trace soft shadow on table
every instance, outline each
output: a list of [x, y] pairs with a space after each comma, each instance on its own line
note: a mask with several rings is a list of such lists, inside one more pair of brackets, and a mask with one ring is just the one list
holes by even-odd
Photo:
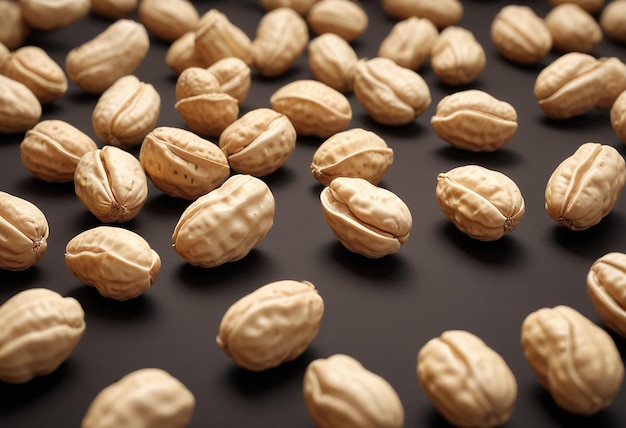
[[73, 182], [59, 183], [50, 183], [39, 179], [33, 176], [28, 176], [19, 183], [19, 187], [24, 193], [40, 195], [53, 196], [56, 198], [67, 197], [72, 199], [76, 198], [75, 190], [75, 186]]
[[414, 120], [407, 124], [395, 126], [389, 126], [381, 124], [375, 121], [367, 114], [360, 115], [356, 115], [356, 118], [359, 122], [364, 124], [363, 128], [380, 135], [381, 134], [387, 135], [394, 140], [395, 143], [408, 140], [413, 141], [423, 135], [427, 128], [427, 127], [416, 120]]
[[[608, 122], [610, 123], [609, 113], [593, 109], [584, 114], [568, 119], [552, 119], [544, 115], [543, 115], [538, 119], [542, 124], [567, 134], [571, 134], [576, 135], [579, 130], [602, 129], [606, 128]], [[573, 141], [572, 155], [579, 145], [586, 141]]]
[[610, 213], [597, 224], [585, 230], [573, 231], [561, 225], [555, 224], [552, 230], [552, 234], [554, 241], [564, 249], [570, 252], [586, 256], [598, 257], [606, 252], [606, 249], [616, 247], [621, 249], [620, 240], [626, 233], [626, 219], [620, 217], [618, 213], [614, 211]]
[[[154, 306], [149, 297], [145, 293], [139, 296], [125, 301], [120, 301], [110, 298], [102, 297], [95, 287], [81, 285], [71, 290], [68, 295], [77, 299], [81, 304], [86, 314], [100, 318], [112, 320], [122, 320], [126, 322], [133, 320], [147, 320], [155, 316], [155, 311]], [[146, 293], [151, 292], [148, 289]]]
[[16, 293], [23, 289], [32, 288], [35, 284], [39, 283], [43, 275], [38, 265], [34, 265], [27, 269], [22, 271], [9, 271], [0, 269], [0, 282], [4, 291], [11, 291]]
[[460, 165], [470, 165], [474, 164], [483, 166], [492, 169], [498, 169], [509, 166], [519, 164], [522, 160], [517, 152], [506, 146], [492, 152], [474, 152], [467, 150], [462, 150], [442, 141], [442, 146], [436, 150], [437, 154], [446, 159], [454, 162]]

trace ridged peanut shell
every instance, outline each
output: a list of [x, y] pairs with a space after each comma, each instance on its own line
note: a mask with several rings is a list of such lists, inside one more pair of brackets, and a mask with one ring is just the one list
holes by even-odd
[[435, 43], [439, 35], [438, 29], [429, 19], [412, 16], [396, 23], [381, 43], [378, 50], [378, 56], [391, 59], [399, 65], [403, 67], [415, 70], [419, 69], [430, 57], [432, 47]]
[[445, 217], [462, 232], [475, 239], [483, 241], [490, 241], [499, 239], [506, 234], [514, 230], [520, 224], [525, 212], [525, 203], [519, 188], [510, 178], [500, 172], [475, 165], [466, 165], [451, 169], [447, 172], [438, 174], [436, 190], [436, 197], [438, 205]]
[[583, 144], [570, 156], [561, 162], [553, 172], [548, 180], [545, 191], [545, 208], [552, 219], [571, 230], [584, 230], [599, 223], [613, 208], [626, 182], [626, 163], [622, 155], [612, 146], [591, 142]]
[[545, 17], [544, 21], [552, 36], [553, 46], [556, 50], [563, 52], [577, 52], [590, 53], [602, 41], [602, 30], [599, 24], [591, 14], [575, 3], [562, 3], [552, 9]]
[[171, 196], [191, 200], [195, 199], [216, 188], [224, 182], [230, 173], [230, 167], [226, 157], [217, 145], [189, 131], [182, 129], [170, 127], [158, 127], [149, 133], [145, 138], [141, 146], [139, 159], [148, 177], [157, 189]]
[[351, 42], [355, 40], [367, 30], [369, 23], [369, 17], [363, 8], [359, 3], [348, 0], [325, 0], [316, 2], [310, 8], [306, 16], [306, 21], [309, 27], [314, 34], [318, 35], [326, 33], [332, 33], [336, 34], [345, 40]]
[[292, 361], [303, 353], [317, 335], [324, 311], [324, 302], [314, 285], [308, 281], [280, 280], [262, 286], [241, 298], [229, 307], [222, 318], [216, 340], [219, 347], [241, 367], [253, 371], [261, 371], [276, 367], [284, 362]]
[[594, 107], [601, 110], [609, 111], [620, 94], [626, 90], [626, 64], [619, 57], [601, 57], [599, 60], [604, 70], [605, 80], [604, 90], [600, 98]]
[[236, 99], [240, 105], [243, 103], [248, 96], [251, 86], [251, 67], [238, 57], [226, 57], [210, 65], [207, 70], [215, 76], [220, 85], [220, 90]]
[[431, 124], [438, 136], [455, 147], [476, 152], [487, 151], [494, 151], [506, 145], [513, 137], [517, 131], [518, 126], [517, 119], [517, 113], [514, 107], [507, 102], [497, 99], [486, 92], [472, 89], [456, 92], [442, 98], [437, 106], [435, 114], [431, 119]]
[[321, 82], [305, 79], [291, 82], [284, 85], [274, 92], [270, 99], [271, 107], [289, 118], [299, 135], [326, 138], [335, 133], [344, 130], [352, 119], [352, 110], [349, 100], [340, 92]]
[[69, 26], [87, 15], [91, 7], [91, 0], [20, 0], [19, 2], [23, 18], [28, 26], [40, 30], [49, 31]]
[[603, 323], [622, 336], [626, 338], [626, 253], [618, 252], [610, 252], [597, 259], [589, 269], [586, 280], [588, 294], [593, 305], [600, 317]]
[[547, 390], [558, 405], [570, 413], [589, 416], [609, 407], [622, 385], [624, 374], [624, 364], [615, 343], [610, 335], [573, 308], [561, 305], [551, 308], [543, 308], [530, 313], [522, 323], [521, 341], [526, 359], [536, 376], [540, 385]]
[[610, 115], [611, 126], [616, 135], [622, 142], [626, 142], [626, 90], [623, 90], [617, 97], [611, 106], [609, 111]]
[[9, 50], [14, 50], [22, 46], [25, 39], [30, 32], [30, 28], [24, 20], [19, 2], [14, 0], [2, 0], [0, 3], [0, 16], [2, 16], [2, 26], [0, 26], [0, 43], [4, 44]]
[[40, 102], [30, 89], [22, 83], [0, 74], [0, 133], [5, 134], [24, 132], [33, 127], [40, 120], [42, 113], [42, 107]]
[[83, 335], [85, 328], [84, 311], [79, 302], [71, 297], [64, 297], [55, 291], [43, 288], [32, 288], [17, 293], [0, 307], [0, 381], [15, 384], [26, 383], [38, 376], [46, 375], [56, 370], [62, 363], [68, 359]]
[[264, 9], [269, 11], [281, 7], [289, 7], [295, 10], [299, 14], [304, 16], [308, 11], [313, 4], [319, 0], [261, 0], [261, 4]]
[[136, 10], [139, 0], [91, 0], [91, 11], [96, 15], [111, 19], [118, 19], [126, 17]]
[[331, 181], [329, 185], [321, 192], [320, 197], [323, 215], [327, 224], [335, 236], [344, 247], [352, 252], [357, 253], [369, 258], [380, 258], [397, 252], [408, 238], [412, 228], [412, 218], [409, 208], [399, 197], [389, 190], [376, 186], [364, 179], [351, 177], [338, 177]]
[[273, 225], [275, 210], [275, 202], [273, 194], [267, 185], [259, 179], [249, 175], [237, 174], [228, 179], [218, 188], [200, 197], [185, 209], [175, 227], [172, 237], [174, 243], [173, 248], [189, 264], [207, 268], [242, 259], [257, 245], [263, 240]]
[[130, 373], [100, 391], [90, 404], [81, 422], [81, 428], [137, 427], [154, 428], [179, 428], [188, 426], [194, 412], [196, 403], [194, 395], [184, 384], [165, 370], [156, 368], [143, 368]]
[[310, 362], [304, 374], [303, 383], [303, 396], [308, 411], [315, 425], [322, 428], [353, 428], [366, 427], [389, 428], [400, 428], [404, 426], [404, 409], [401, 401], [397, 393], [391, 384], [381, 376], [365, 368], [359, 361], [352, 357], [344, 354], [334, 354], [327, 358], [319, 358]]
[[158, 276], [161, 266], [161, 259], [145, 239], [136, 233], [119, 227], [107, 226], [98, 226], [80, 233], [72, 238], [66, 245], [65, 254], [65, 262], [70, 272], [84, 284], [95, 287], [102, 296], [122, 301], [138, 297], [150, 288]]
[[195, 38], [195, 45], [196, 53], [203, 62], [210, 65], [223, 58], [230, 57], [236, 57], [241, 59], [248, 65], [252, 64], [253, 58], [252, 42], [246, 33], [240, 28], [231, 22], [225, 14], [216, 9], [211, 9], [202, 15], [196, 29]]
[[465, 28], [456, 26], [451, 26], [443, 29], [431, 49], [431, 55], [430, 60], [431, 66], [436, 76], [445, 84], [454, 86], [467, 85], [474, 82], [482, 73], [486, 64], [486, 55], [483, 47], [477, 40], [471, 31]]
[[136, 217], [146, 201], [148, 192], [147, 179], [144, 169], [138, 159], [128, 152], [114, 146], [107, 145], [100, 149], [89, 152], [82, 157], [77, 166], [74, 177], [75, 193], [83, 205], [96, 217], [104, 223], [123, 223]]
[[96, 143], [87, 135], [69, 123], [61, 120], [50, 119], [38, 122], [32, 129], [27, 131], [20, 145], [20, 153], [23, 164], [35, 177], [47, 182], [72, 182], [76, 167], [82, 156], [90, 151], [98, 149]]
[[191, 131], [209, 137], [219, 137], [225, 128], [234, 122], [237, 118], [239, 114], [239, 105], [237, 99], [225, 93], [219, 92], [191, 96], [176, 101], [175, 108], [183, 119]]
[[186, 68], [193, 67], [204, 67], [207, 65], [197, 56], [195, 49], [195, 31], [189, 31], [172, 42], [166, 52], [165, 61], [169, 68], [177, 75], [183, 72]]
[[49, 225], [44, 213], [34, 204], [20, 197], [4, 192], [0, 192], [0, 241], [0, 269], [15, 271], [22, 271], [34, 265], [43, 255], [47, 249], [47, 241], [49, 234]]
[[394, 18], [402, 20], [414, 16], [431, 20], [438, 28], [442, 28], [457, 24], [463, 16], [464, 10], [462, 2], [458, 0], [445, 0], [441, 1], [423, 0], [382, 0], [381, 4], [384, 12]]
[[610, 39], [618, 43], [626, 43], [626, 26], [624, 23], [624, 16], [626, 16], [626, 4], [619, 1], [609, 1], [599, 14], [599, 22], [604, 34]]
[[347, 93], [353, 90], [358, 58], [357, 54], [347, 41], [333, 33], [325, 33], [309, 41], [308, 47], [308, 65], [314, 78], [336, 90], [343, 93]]
[[92, 124], [95, 134], [102, 140], [111, 145], [126, 149], [140, 144], [147, 133], [151, 131], [157, 123], [161, 109], [161, 97], [153, 85], [139, 80], [135, 75], [128, 75], [120, 78], [101, 94], [92, 113]]
[[194, 66], [187, 68], [181, 72], [176, 81], [176, 99], [181, 100], [188, 97], [210, 93], [219, 92], [220, 90], [220, 83], [217, 79], [214, 74], [210, 72], [207, 68]]
[[186, 33], [195, 30], [200, 19], [199, 14], [194, 4], [187, 0], [143, 0], [139, 3], [138, 12], [138, 16], [140, 21], [152, 35], [161, 40], [168, 42], [174, 41]]
[[387, 144], [384, 139], [374, 132], [360, 128], [353, 128], [333, 135], [323, 142], [314, 153], [310, 167], [313, 177], [327, 187], [333, 179], [341, 176], [362, 178], [377, 186], [393, 163], [393, 150]]
[[419, 351], [417, 361], [417, 375], [421, 386], [436, 410], [451, 424], [458, 427], [493, 427], [502, 425], [508, 421], [512, 415], [517, 397], [517, 383], [514, 375], [504, 359], [477, 336], [469, 332], [461, 330], [447, 330], [438, 337], [429, 340]]
[[291, 156], [295, 148], [297, 135], [294, 127], [285, 115], [268, 108], [258, 108], [250, 111], [228, 126], [221, 134], [219, 140], [219, 145], [232, 169], [240, 173], [261, 177], [272, 173], [285, 164]]

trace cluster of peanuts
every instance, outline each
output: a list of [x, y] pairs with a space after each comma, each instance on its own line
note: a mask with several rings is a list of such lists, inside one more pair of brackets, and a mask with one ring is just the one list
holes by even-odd
[[[287, 164], [301, 136], [321, 140], [310, 162], [310, 175], [324, 187], [320, 194], [321, 213], [332, 234], [347, 250], [372, 260], [395, 254], [409, 238], [414, 221], [407, 203], [379, 183], [393, 166], [394, 151], [377, 132], [349, 126], [353, 117], [351, 94], [378, 126], [399, 127], [412, 123], [432, 105], [431, 91], [419, 71], [428, 62], [438, 80], [453, 92], [439, 101], [429, 124], [440, 139], [463, 152], [495, 152], [511, 142], [519, 128], [515, 106], [471, 86], [487, 66], [485, 50], [470, 31], [458, 25], [464, 13], [461, 1], [381, 0], [382, 10], [397, 22], [383, 40], [375, 58], [359, 58], [352, 45], [368, 28], [368, 17], [360, 3], [349, 0], [261, 0], [265, 12], [252, 39], [215, 7], [201, 15], [188, 0], [84, 0], [80, 1], [0, 0], [0, 133], [23, 135], [20, 148], [22, 165], [37, 179], [50, 183], [73, 183], [77, 199], [101, 224], [68, 240], [64, 259], [71, 274], [106, 298], [122, 301], [137, 298], [150, 289], [158, 277], [163, 261], [145, 238], [121, 225], [136, 218], [147, 201], [149, 184], [169, 197], [189, 201], [172, 232], [173, 250], [188, 264], [208, 269], [243, 259], [271, 232], [277, 207], [270, 187], [263, 179]], [[541, 111], [551, 120], [571, 119], [594, 109], [608, 112], [615, 135], [626, 143], [626, 65], [618, 57], [596, 58], [590, 53], [604, 35], [618, 43], [626, 43], [626, 1], [581, 0], [564, 2], [551, 0], [552, 11], [542, 19], [528, 6], [507, 5], [492, 19], [491, 40], [503, 59], [520, 66], [539, 65], [554, 49], [562, 54], [538, 73], [533, 91]], [[566, 412], [590, 416], [610, 406], [622, 383], [625, 368], [612, 336], [574, 309], [563, 305], [536, 310], [525, 319], [520, 333], [524, 353], [540, 384]], [[498, 426], [510, 419], [517, 397], [517, 380], [504, 359], [477, 336], [464, 330], [448, 330], [424, 344], [417, 355], [416, 378], [436, 410], [453, 426]], [[265, 371], [300, 357], [318, 334], [324, 313], [324, 299], [312, 282], [283, 279], [262, 286], [233, 303], [223, 315], [215, 342], [238, 366], [251, 371]], [[20, 384], [55, 371], [71, 354], [85, 331], [85, 314], [78, 300], [43, 287], [22, 291], [0, 306], [0, 381]], [[312, 419], [318, 427], [402, 427], [405, 419], [403, 404], [391, 384], [349, 355], [337, 354], [310, 362], [303, 377], [303, 398]], [[591, 229], [612, 211], [626, 182], [626, 163], [619, 151], [607, 144], [587, 141], [559, 164], [546, 184], [545, 209], [554, 222], [573, 231]], [[525, 213], [525, 202], [518, 184], [501, 172], [469, 163], [438, 174], [435, 195], [440, 211], [459, 231], [478, 241], [496, 241], [517, 228]], [[82, 428], [113, 426], [187, 426], [192, 419], [196, 399], [186, 386], [164, 370], [144, 367], [103, 389], [85, 412]], [[0, 192], [0, 265], [3, 270], [20, 272], [31, 268], [46, 252], [50, 225], [41, 209], [18, 195]], [[589, 296], [605, 326], [625, 337], [626, 254], [612, 252], [601, 257], [590, 267], [587, 282]], [[50, 31], [69, 26], [91, 13], [112, 21], [105, 31], [67, 53], [64, 69], [38, 46], [22, 46], [30, 31]], [[176, 75], [174, 108], [187, 127], [157, 126], [162, 108], [160, 92], [133, 74], [149, 53], [151, 37], [169, 45], [164, 63]], [[70, 83], [98, 99], [92, 111], [92, 130], [100, 144], [70, 123], [52, 118], [43, 120], [44, 110], [66, 94]], [[240, 112], [257, 78], [270, 79], [286, 75], [304, 54], [313, 78], [289, 82], [273, 93], [266, 107]]]

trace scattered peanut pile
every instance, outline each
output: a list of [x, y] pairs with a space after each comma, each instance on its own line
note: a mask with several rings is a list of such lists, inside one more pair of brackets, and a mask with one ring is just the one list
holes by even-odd
[[[78, 1], [0, 0], [0, 134], [20, 137], [20, 161], [31, 176], [48, 185], [73, 185], [75, 196], [100, 225], [84, 229], [66, 243], [64, 258], [69, 273], [84, 285], [94, 287], [104, 300], [131, 301], [149, 293], [171, 255], [159, 254], [140, 233], [131, 230], [148, 201], [150, 187], [184, 204], [171, 235], [172, 250], [184, 263], [205, 271], [245, 259], [272, 231], [280, 204], [273, 193], [271, 175], [287, 165], [302, 138], [319, 141], [310, 162], [311, 179], [319, 182], [320, 217], [343, 248], [367, 263], [395, 255], [410, 240], [417, 216], [404, 199], [383, 185], [396, 160], [394, 150], [375, 129], [402, 130], [435, 106], [428, 125], [439, 139], [461, 154], [489, 154], [505, 148], [519, 132], [517, 106], [474, 86], [489, 65], [487, 49], [496, 49], [501, 60], [520, 67], [538, 67], [533, 95], [544, 118], [554, 122], [576, 119], [594, 111], [604, 112], [617, 139], [626, 142], [626, 65], [619, 57], [594, 57], [593, 50], [605, 37], [617, 44], [626, 42], [626, 0], [550, 1], [551, 11], [542, 18], [529, 5], [504, 5], [491, 19], [489, 48], [462, 26], [465, 2], [457, 0], [382, 0], [376, 4], [394, 26], [381, 40], [377, 57], [361, 58], [355, 49], [364, 33], [372, 28], [364, 6], [351, 0], [263, 0], [254, 5], [265, 11], [252, 38], [217, 6], [202, 13], [188, 0], [82, 0]], [[625, 365], [612, 333], [626, 336], [626, 253], [612, 251], [597, 258], [586, 278], [589, 298], [606, 330], [567, 304], [540, 308], [528, 314], [519, 330], [522, 351], [538, 383], [567, 415], [592, 416], [610, 407], [622, 386]], [[420, 346], [411, 375], [438, 414], [455, 427], [496, 427], [512, 419], [519, 391], [516, 376], [503, 357], [477, 335], [466, 330], [448, 329]], [[302, 357], [320, 333], [329, 301], [313, 281], [280, 278], [245, 294], [223, 310], [215, 344], [245, 372], [266, 372]], [[70, 358], [89, 328], [80, 300], [42, 285], [17, 292], [0, 306], [0, 380], [5, 384], [25, 384], [50, 375]], [[403, 427], [412, 409], [390, 382], [340, 350], [308, 362], [302, 377], [301, 401], [317, 427]], [[595, 227], [613, 210], [626, 182], [626, 163], [618, 148], [599, 142], [582, 142], [552, 171], [545, 188], [545, 213], [559, 226], [575, 233]], [[498, 241], [521, 226], [528, 208], [518, 183], [500, 171], [469, 162], [439, 174], [433, 192], [442, 216], [461, 234], [474, 241]], [[142, 366], [102, 387], [82, 411], [82, 428], [193, 426], [194, 414], [207, 410], [190, 389], [165, 369]], [[56, 228], [37, 205], [0, 187], [0, 269], [26, 276], [45, 255]], [[111, 22], [103, 32], [69, 50], [62, 65], [39, 46], [25, 44], [31, 32], [50, 32], [72, 26], [90, 14]], [[161, 125], [164, 94], [134, 74], [149, 54], [152, 43], [168, 44], [162, 65], [171, 69], [175, 111], [186, 126]], [[56, 118], [54, 106], [73, 87], [95, 99], [90, 130]], [[258, 81], [285, 77], [304, 56], [311, 78], [291, 80], [273, 92], [266, 105], [243, 110]], [[426, 67], [450, 94], [433, 103], [431, 87], [422, 74]], [[373, 128], [351, 127], [356, 105], [365, 112]], [[543, 63], [555, 51], [557, 59]]]

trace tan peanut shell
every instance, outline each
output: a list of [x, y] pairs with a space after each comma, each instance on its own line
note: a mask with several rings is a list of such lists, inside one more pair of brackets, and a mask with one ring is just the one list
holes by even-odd
[[508, 60], [514, 63], [528, 65], [535, 64], [546, 58], [552, 48], [552, 36], [543, 19], [539, 17], [530, 6], [514, 4], [505, 6], [498, 12], [491, 23], [490, 32], [491, 39], [498, 51]]
[[486, 92], [474, 89], [455, 92], [442, 98], [437, 106], [435, 114], [431, 119], [431, 124], [438, 136], [455, 147], [466, 150], [477, 152], [488, 152], [497, 150], [507, 144], [514, 136], [518, 129], [517, 113], [514, 107], [507, 102], [497, 99]]
[[587, 12], [591, 14], [596, 14], [602, 11], [606, 3], [606, 0], [548, 0], [549, 5], [554, 8], [564, 3], [571, 3], [575, 4], [580, 7]]
[[605, 36], [616, 42], [621, 43], [626, 43], [626, 26], [624, 18], [626, 17], [626, 3], [619, 1], [609, 1], [602, 10], [599, 17], [599, 23]]
[[384, 139], [374, 132], [361, 128], [353, 128], [333, 135], [323, 142], [314, 153], [310, 167], [313, 177], [325, 186], [329, 185], [332, 180], [338, 177], [356, 177], [364, 179], [377, 186], [393, 163], [393, 149], [388, 146]]
[[209, 137], [219, 137], [225, 128], [234, 122], [237, 118], [239, 114], [239, 105], [237, 99], [223, 92], [213, 92], [182, 98], [176, 102], [175, 108], [185, 122], [189, 130], [201, 135]]
[[217, 145], [187, 130], [171, 127], [158, 127], [149, 133], [142, 143], [139, 155], [139, 159], [148, 177], [157, 189], [171, 196], [191, 200], [195, 199], [216, 188], [224, 182], [230, 173], [230, 168], [226, 157]]
[[283, 74], [291, 68], [306, 48], [309, 38], [309, 31], [306, 21], [296, 12], [292, 9], [287, 7], [281, 7], [268, 12], [262, 17], [257, 26], [255, 38], [252, 42], [253, 64], [260, 74], [266, 77], [275, 77]]
[[141, 81], [134, 75], [128, 75], [120, 78], [101, 94], [92, 112], [92, 126], [97, 137], [111, 145], [126, 149], [140, 144], [147, 133], [153, 129], [159, 117], [161, 109], [161, 99], [159, 94], [152, 84]]
[[307, 57], [308, 65], [314, 78], [319, 81], [342, 93], [347, 93], [353, 90], [354, 82], [358, 60], [357, 54], [347, 41], [333, 33], [325, 33], [312, 39], [308, 45], [308, 53]]
[[626, 253], [618, 252], [611, 252], [602, 256], [594, 261], [589, 270], [586, 278], [587, 290], [589, 297], [594, 307], [604, 324], [625, 338], [626, 335]]
[[195, 46], [195, 31], [189, 31], [172, 42], [166, 52], [165, 61], [168, 67], [177, 75], [181, 74], [186, 68], [193, 67], [205, 67], [206, 65], [199, 57], [196, 53]]
[[321, 82], [305, 79], [288, 83], [278, 89], [271, 95], [270, 102], [272, 108], [288, 117], [299, 135], [326, 138], [335, 133], [346, 129], [352, 118], [352, 110], [349, 100], [340, 92]]
[[269, 11], [281, 7], [289, 7], [293, 9], [301, 15], [306, 15], [310, 8], [317, 0], [261, 0], [261, 4], [264, 9]]
[[504, 359], [477, 336], [467, 331], [459, 330], [449, 330], [443, 332], [440, 336], [429, 340], [419, 351], [417, 361], [417, 374], [420, 385], [437, 411], [452, 425], [458, 427], [495, 427], [506, 423], [512, 415], [517, 397], [517, 383], [514, 375]]
[[313, 34], [318, 35], [326, 33], [332, 33], [336, 34], [345, 40], [351, 42], [355, 40], [367, 30], [369, 23], [368, 15], [360, 4], [349, 0], [324, 0], [315, 2], [309, 10], [306, 16], [306, 21]]
[[118, 19], [126, 17], [136, 10], [139, 0], [91, 0], [91, 11], [96, 15], [111, 19]]
[[611, 106], [610, 113], [610, 119], [612, 128], [616, 135], [622, 142], [626, 142], [626, 90], [623, 90], [617, 97]]
[[219, 145], [232, 169], [240, 173], [261, 177], [271, 174], [287, 162], [295, 149], [297, 135], [294, 127], [285, 115], [268, 108], [259, 108], [250, 111], [242, 116], [226, 128], [219, 137]]
[[334, 354], [327, 358], [319, 358], [310, 362], [304, 374], [303, 385], [303, 396], [308, 411], [316, 426], [322, 428], [354, 428], [365, 427], [388, 428], [400, 428], [404, 426], [404, 410], [403, 405], [397, 393], [391, 384], [381, 376], [365, 368], [359, 361], [352, 357], [344, 354]]
[[457, 24], [463, 16], [464, 10], [462, 2], [458, 0], [445, 0], [441, 1], [423, 0], [382, 0], [381, 5], [384, 12], [394, 18], [402, 20], [414, 16], [431, 20], [438, 28], [442, 28]]
[[577, 52], [570, 52], [560, 56], [539, 72], [535, 80], [534, 93], [540, 107], [547, 117], [557, 119], [566, 119], [581, 115], [585, 113], [596, 105], [604, 93], [605, 83], [604, 67], [600, 61], [588, 54]]
[[195, 44], [196, 54], [205, 64], [210, 65], [223, 58], [230, 57], [236, 57], [241, 59], [248, 65], [252, 64], [253, 59], [252, 42], [246, 33], [240, 28], [232, 23], [225, 14], [216, 9], [211, 9], [201, 16], [195, 32]]
[[19, 2], [14, 0], [0, 0], [0, 16], [2, 16], [2, 26], [0, 26], [0, 43], [4, 44], [9, 50], [14, 50], [21, 47], [26, 37], [30, 32], [30, 28], [24, 20]]
[[604, 89], [600, 98], [596, 104], [595, 108], [606, 111], [610, 111], [615, 101], [622, 92], [626, 91], [626, 65], [622, 60], [617, 57], [602, 57], [598, 59], [603, 69], [604, 69], [605, 81]]
[[399, 65], [403, 67], [415, 70], [419, 69], [430, 57], [432, 49], [440, 33], [437, 28], [428, 18], [420, 18], [412, 16], [396, 23], [381, 43], [378, 50], [378, 56], [391, 59]]
[[0, 74], [0, 134], [6, 134], [23, 132], [33, 127], [40, 120], [42, 113], [42, 107], [40, 102], [30, 89], [22, 83]]
[[576, 52], [589, 53], [599, 44], [602, 39], [602, 30], [599, 24], [591, 14], [575, 3], [561, 3], [550, 11], [543, 20], [551, 34], [554, 48], [562, 52]]
[[179, 101], [185, 98], [208, 93], [220, 92], [220, 84], [214, 74], [210, 72], [207, 68], [194, 66], [187, 68], [181, 72], [177, 79], [175, 88], [176, 98]]
[[0, 40], [0, 69], [1, 71], [7, 61], [11, 55], [11, 52], [5, 44], [3, 44]]
[[263, 240], [273, 226], [275, 210], [275, 202], [273, 194], [267, 185], [259, 179], [249, 175], [238, 174], [231, 177], [216, 189], [200, 197], [185, 209], [175, 227], [172, 237], [174, 250], [189, 264], [204, 267], [214, 267], [229, 262], [237, 261], [245, 257], [257, 245]]
[[556, 307], [539, 309], [528, 315], [522, 324], [521, 341], [526, 359], [537, 377], [539, 384], [549, 392], [558, 406], [571, 413], [581, 415], [592, 415], [610, 406], [621, 387], [624, 375], [624, 365], [615, 343], [609, 334], [573, 308], [561, 305]]
[[455, 26], [451, 26], [442, 30], [432, 47], [430, 53], [431, 55], [430, 60], [433, 71], [440, 81], [448, 85], [456, 86], [469, 84], [475, 81], [484, 70], [486, 63], [486, 55], [484, 49], [474, 36], [472, 32], [462, 27]]
[[436, 190], [436, 197], [438, 205], [445, 217], [462, 232], [475, 239], [483, 241], [490, 241], [498, 239], [517, 228], [525, 213], [525, 204], [521, 193], [515, 182], [502, 173], [477, 165], [464, 165], [452, 169], [447, 172], [438, 174]]
[[100, 428], [128, 426], [150, 428], [182, 428], [188, 426], [194, 412], [196, 403], [194, 395], [186, 386], [171, 374], [162, 369], [156, 368], [143, 368], [132, 372], [106, 387], [98, 393], [90, 404], [81, 422], [81, 428]]
[[321, 192], [320, 198], [324, 219], [334, 235], [345, 248], [352, 252], [357, 253], [369, 258], [380, 258], [398, 251], [408, 238], [412, 228], [412, 218], [409, 208], [399, 197], [389, 190], [379, 187], [362, 178], [346, 177], [338, 177], [331, 181], [329, 185]]
[[84, 284], [95, 287], [102, 296], [122, 301], [138, 297], [150, 288], [158, 276], [161, 266], [161, 259], [145, 239], [136, 233], [124, 228], [111, 226], [98, 226], [82, 232], [72, 238], [67, 244], [65, 250], [65, 262], [70, 272]]
[[223, 316], [219, 328], [219, 332], [216, 341], [219, 347], [241, 367], [251, 371], [261, 371], [276, 367], [285, 362], [292, 361], [301, 355], [317, 335], [324, 312], [324, 302], [314, 285], [307, 281], [279, 280], [260, 287], [241, 298], [230, 306]]
[[80, 340], [85, 330], [84, 311], [79, 302], [72, 297], [64, 297], [55, 291], [44, 288], [31, 288], [17, 293], [0, 306], [0, 381], [15, 384], [26, 383], [38, 376], [50, 374], [68, 359]]
[[149, 32], [159, 39], [168, 42], [172, 42], [188, 32], [195, 31], [200, 19], [199, 14], [194, 4], [187, 0], [141, 0], [138, 9], [138, 16], [140, 21], [146, 28]]
[[141, 163], [131, 154], [115, 146], [107, 145], [100, 149], [89, 152], [81, 158], [76, 168], [74, 178], [75, 193], [83, 205], [96, 217], [104, 223], [123, 223], [135, 218], [145, 203], [148, 195], [147, 178]]
[[34, 176], [47, 182], [73, 182], [75, 169], [82, 156], [87, 153], [98, 148], [95, 142], [87, 135], [69, 123], [61, 120], [51, 119], [38, 122], [32, 129], [27, 131], [20, 145], [20, 153], [23, 164]]
[[149, 49], [150, 44], [147, 30], [141, 23], [128, 19], [120, 19], [112, 23], [107, 28], [92, 39], [69, 51], [66, 57], [65, 66], [69, 79], [87, 93], [100, 94], [108, 88], [121, 77], [133, 73], [143, 61]]
[[23, 18], [28, 26], [35, 29], [48, 31], [66, 27], [86, 16], [90, 10], [91, 4], [91, 0], [20, 0], [19, 2]]
[[354, 84], [354, 92], [357, 99], [366, 110], [373, 120], [381, 124], [391, 126], [397, 126], [409, 124], [426, 110], [431, 104], [431, 93], [426, 81], [415, 71], [398, 65], [390, 59], [378, 57], [370, 59], [362, 59], [358, 61]]
[[4, 192], [0, 192], [0, 235], [4, 237], [0, 243], [0, 269], [15, 271], [22, 271], [32, 266], [43, 256], [47, 249], [47, 241], [49, 234], [49, 226], [45, 214], [34, 204], [20, 197]]
[[545, 191], [545, 208], [552, 219], [559, 224], [573, 230], [584, 230], [599, 223], [613, 208], [626, 182], [626, 163], [620, 153], [612, 146], [589, 142], [580, 145], [576, 151], [561, 162], [552, 173], [547, 183]]
[[66, 93], [68, 86], [68, 82], [64, 72], [60, 66], [42, 49], [36, 46], [25, 46], [13, 51], [0, 69], [3, 74], [26, 85], [34, 94], [41, 104], [49, 104], [61, 97]]
[[207, 69], [217, 80], [219, 84], [219, 90], [235, 98], [240, 105], [245, 101], [249, 94], [251, 86], [251, 67], [238, 57], [226, 57], [210, 65]]

